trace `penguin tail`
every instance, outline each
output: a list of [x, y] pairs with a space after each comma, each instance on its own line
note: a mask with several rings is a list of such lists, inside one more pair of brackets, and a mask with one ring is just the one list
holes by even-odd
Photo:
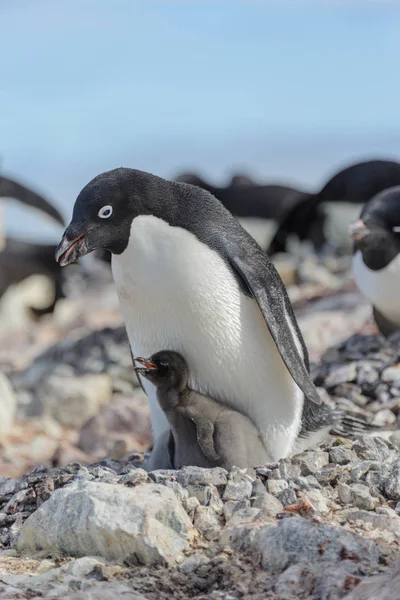
[[354, 437], [366, 434], [379, 433], [387, 430], [387, 428], [373, 425], [362, 419], [348, 415], [340, 411], [333, 411], [336, 421], [330, 432], [331, 435], [337, 435], [343, 437]]

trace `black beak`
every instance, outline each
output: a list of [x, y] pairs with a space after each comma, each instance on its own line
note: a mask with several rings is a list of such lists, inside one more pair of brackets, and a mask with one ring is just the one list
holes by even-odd
[[88, 247], [87, 240], [88, 231], [78, 235], [71, 235], [69, 226], [64, 233], [62, 239], [55, 252], [55, 258], [62, 268], [63, 267], [71, 263], [76, 261], [81, 257], [89, 253], [92, 250]]

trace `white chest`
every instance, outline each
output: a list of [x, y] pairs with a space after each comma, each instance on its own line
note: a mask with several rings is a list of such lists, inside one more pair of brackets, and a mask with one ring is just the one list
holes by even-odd
[[[112, 258], [112, 269], [133, 354], [147, 356], [164, 349], [181, 352], [187, 361], [191, 376], [191, 387], [247, 414], [258, 427], [266, 444], [270, 448], [274, 459], [286, 455], [290, 451], [299, 428], [303, 397], [287, 370], [276, 347], [255, 301], [243, 295], [230, 269], [218, 254], [186, 230], [169, 226], [166, 222], [154, 217], [142, 216], [133, 220], [129, 244], [124, 253]], [[154, 390], [146, 383], [146, 391], [149, 397], [155, 434], [159, 435], [166, 426], [154, 400]]]
[[400, 323], [400, 254], [384, 268], [378, 271], [374, 271], [368, 268], [363, 261], [361, 252], [357, 251], [354, 256], [353, 261], [353, 270], [354, 278], [360, 290], [369, 301], [385, 316], [395, 323]]

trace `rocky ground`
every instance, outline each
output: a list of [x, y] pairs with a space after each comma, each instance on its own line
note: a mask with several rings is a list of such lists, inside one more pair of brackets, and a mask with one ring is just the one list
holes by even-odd
[[68, 298], [57, 305], [55, 314], [34, 323], [25, 305], [31, 303], [34, 285], [11, 289], [0, 302], [0, 598], [131, 599], [187, 598], [206, 599], [349, 599], [396, 598], [400, 568], [398, 559], [400, 534], [400, 340], [379, 337], [370, 318], [370, 308], [357, 293], [349, 275], [347, 259], [331, 260], [320, 266], [311, 257], [299, 264], [282, 257], [276, 262], [287, 286], [311, 354], [313, 379], [327, 401], [388, 430], [380, 437], [363, 437], [354, 441], [334, 437], [322, 446], [276, 464], [244, 470], [186, 468], [182, 470], [147, 473], [140, 467], [151, 442], [148, 407], [133, 373], [129, 349], [114, 290], [107, 267], [84, 279], [74, 266], [70, 268]]

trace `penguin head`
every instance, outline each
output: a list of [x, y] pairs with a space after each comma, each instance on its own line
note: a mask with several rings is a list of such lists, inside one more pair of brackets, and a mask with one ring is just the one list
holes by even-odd
[[384, 267], [395, 258], [400, 251], [400, 185], [379, 193], [366, 203], [360, 215], [360, 219], [349, 226], [349, 234], [353, 239], [355, 249], [361, 252], [365, 263], [370, 269], [377, 270]]
[[162, 217], [168, 209], [167, 199], [171, 196], [171, 186], [178, 185], [141, 171], [127, 168], [119, 168], [98, 175], [85, 186], [79, 194], [75, 202], [71, 221], [64, 233], [61, 241], [56, 250], [56, 259], [61, 266], [65, 266], [85, 255], [97, 249], [105, 249], [114, 254], [121, 254], [126, 248], [129, 242], [130, 232], [132, 221], [139, 215], [158, 215]]
[[171, 351], [164, 350], [154, 354], [149, 358], [136, 357], [134, 360], [140, 366], [135, 366], [135, 370], [138, 374], [143, 376], [154, 384], [158, 388], [170, 389], [175, 388], [181, 391], [187, 387], [188, 379], [188, 368], [185, 359], [178, 353]]

